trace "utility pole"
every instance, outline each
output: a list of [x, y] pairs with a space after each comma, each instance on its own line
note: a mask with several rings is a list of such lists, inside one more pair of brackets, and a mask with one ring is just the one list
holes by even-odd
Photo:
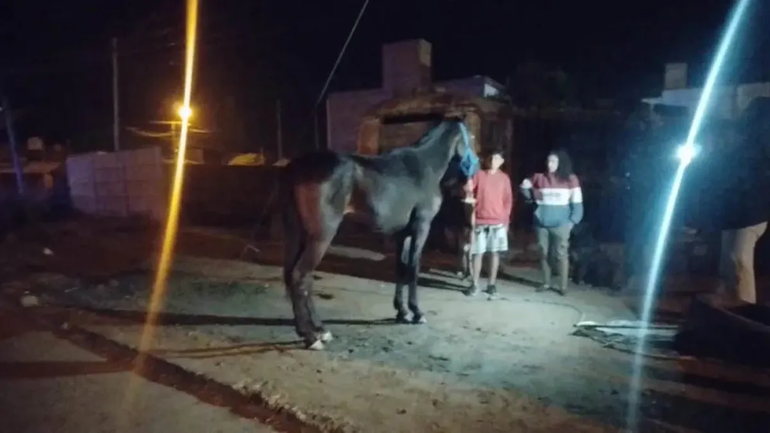
[[113, 37], [111, 41], [112, 49], [112, 74], [113, 112], [113, 137], [114, 151], [120, 151], [120, 133], [119, 110], [118, 61], [118, 55], [117, 38]]
[[314, 127], [314, 141], [315, 149], [316, 151], [320, 150], [319, 130], [318, 119], [318, 112], [314, 111], [313, 117]]
[[25, 195], [25, 186], [23, 174], [23, 169], [19, 155], [16, 141], [10, 104], [7, 94], [3, 94], [2, 99], [2, 110], [4, 113], [9, 147], [12, 158], [17, 184], [17, 191], [20, 199], [24, 199]]
[[282, 139], [281, 105], [281, 101], [282, 100], [278, 99], [276, 105], [276, 113], [277, 131], [276, 140], [277, 150], [276, 148], [277, 156], [276, 154], [278, 162], [283, 158]]

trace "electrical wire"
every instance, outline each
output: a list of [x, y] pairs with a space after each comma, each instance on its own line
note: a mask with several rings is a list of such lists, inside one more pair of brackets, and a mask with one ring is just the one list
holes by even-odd
[[343, 46], [339, 53], [335, 62], [320, 93], [319, 94], [313, 110], [313, 114], [314, 116], [320, 103], [325, 95], [331, 81], [353, 36], [368, 5], [370, 0], [365, 0], [359, 13]]

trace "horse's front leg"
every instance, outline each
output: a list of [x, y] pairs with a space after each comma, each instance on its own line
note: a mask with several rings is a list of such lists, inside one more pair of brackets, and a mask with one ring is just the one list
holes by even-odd
[[424, 245], [429, 234], [431, 222], [429, 220], [417, 222], [409, 253], [408, 272], [409, 283], [408, 307], [412, 314], [412, 323], [417, 324], [422, 324], [426, 323], [426, 318], [420, 309], [418, 304], [417, 283], [420, 270], [420, 266]]
[[403, 298], [403, 291], [404, 285], [408, 283], [408, 270], [409, 258], [408, 254], [411, 244], [411, 237], [398, 235], [395, 239], [396, 243], [396, 284], [393, 305], [397, 312], [396, 321], [400, 323], [408, 323], [407, 315], [407, 311], [404, 305]]

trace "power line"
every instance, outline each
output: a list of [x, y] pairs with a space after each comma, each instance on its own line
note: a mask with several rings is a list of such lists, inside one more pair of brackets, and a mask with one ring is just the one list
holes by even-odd
[[369, 0], [365, 0], [365, 1], [360, 11], [342, 48], [340, 51], [327, 79], [316, 101], [313, 111], [314, 117], [320, 103], [325, 95], [331, 81], [353, 36], [364, 13], [369, 3]]

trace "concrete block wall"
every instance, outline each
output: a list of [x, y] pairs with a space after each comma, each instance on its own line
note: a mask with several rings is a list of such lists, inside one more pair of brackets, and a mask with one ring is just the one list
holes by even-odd
[[92, 153], [69, 156], [66, 162], [67, 175], [73, 206], [78, 210], [86, 214], [104, 216], [119, 216], [142, 215], [158, 221], [165, 220], [169, 187], [166, 167], [159, 148], [149, 148], [109, 153]]

